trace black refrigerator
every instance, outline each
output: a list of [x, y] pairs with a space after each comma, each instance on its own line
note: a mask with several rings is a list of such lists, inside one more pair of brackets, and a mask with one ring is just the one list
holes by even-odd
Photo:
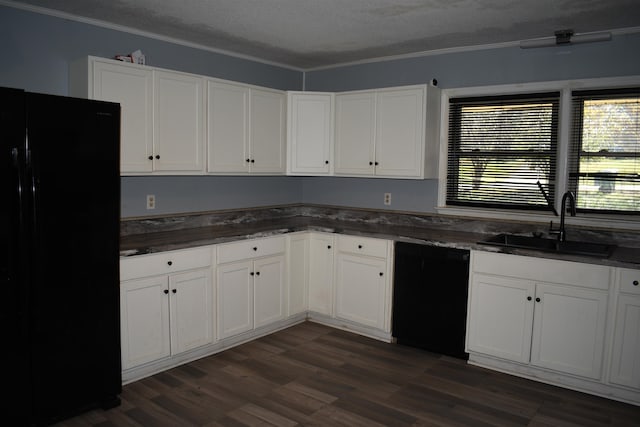
[[1, 353], [4, 396], [0, 416], [6, 425], [48, 425], [94, 408], [118, 406], [121, 386], [119, 303], [119, 238], [120, 192], [119, 160], [120, 108], [118, 104], [25, 92], [21, 90], [0, 88], [1, 197], [0, 210], [0, 268], [3, 295], [0, 313], [4, 335]]

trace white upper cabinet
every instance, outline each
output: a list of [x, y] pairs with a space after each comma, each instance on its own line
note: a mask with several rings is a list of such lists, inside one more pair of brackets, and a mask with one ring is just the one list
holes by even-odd
[[287, 113], [287, 140], [288, 144], [287, 161], [287, 174], [294, 175], [330, 175], [333, 170], [333, 112], [334, 94], [319, 92], [288, 92]]
[[202, 174], [204, 170], [204, 106], [203, 79], [199, 76], [183, 73], [161, 70], [150, 67], [101, 58], [90, 57], [72, 64], [70, 68], [70, 95], [113, 102], [121, 103], [121, 175], [159, 174]]
[[378, 91], [377, 96], [376, 129], [376, 175], [392, 177], [408, 177], [421, 178], [425, 176], [424, 170], [425, 136], [425, 109], [426, 87], [388, 91]]
[[374, 92], [366, 92], [350, 94], [337, 94], [335, 100], [336, 108], [335, 131], [335, 161], [334, 170], [336, 175], [374, 175], [376, 163], [375, 154], [375, 144], [376, 96]]
[[285, 92], [152, 67], [95, 57], [89, 57], [73, 63], [70, 68], [70, 95], [121, 103], [121, 174], [126, 175], [193, 175], [216, 174], [239, 175], [249, 174], [282, 175], [286, 172], [286, 97]]
[[201, 77], [181, 73], [154, 71], [154, 171], [185, 173], [202, 173], [204, 164], [204, 118], [203, 81]]
[[113, 61], [100, 61], [89, 58], [72, 65], [71, 71], [70, 90], [72, 96], [81, 97], [119, 103], [121, 107], [121, 173], [133, 172], [150, 173], [153, 169], [153, 75], [151, 70], [143, 67], [129, 66]]
[[207, 142], [208, 154], [207, 171], [220, 173], [233, 172], [248, 173], [250, 164], [249, 149], [249, 89], [243, 86], [211, 81], [208, 81]]
[[257, 174], [285, 174], [285, 97], [284, 92], [274, 90], [262, 89], [210, 80], [208, 84], [208, 112], [207, 116], [208, 130], [207, 142], [208, 152], [207, 173]]
[[386, 89], [341, 93], [336, 96], [335, 175], [422, 179], [437, 177], [437, 167], [440, 103], [440, 92], [438, 88], [420, 85]]
[[272, 90], [251, 88], [251, 117], [250, 124], [251, 158], [250, 167], [252, 173], [271, 174], [284, 174], [286, 167], [286, 132], [285, 128], [286, 108], [286, 98], [284, 92]]

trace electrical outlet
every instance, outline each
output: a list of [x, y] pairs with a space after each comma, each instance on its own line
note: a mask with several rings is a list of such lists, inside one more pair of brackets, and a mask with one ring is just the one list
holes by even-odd
[[156, 202], [155, 195], [147, 195], [146, 198], [146, 207], [148, 210], [151, 209], [155, 209], [156, 205]]
[[384, 205], [391, 205], [391, 193], [384, 193]]

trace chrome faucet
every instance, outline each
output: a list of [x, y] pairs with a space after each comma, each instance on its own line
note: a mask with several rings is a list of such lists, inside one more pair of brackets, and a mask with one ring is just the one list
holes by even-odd
[[565, 226], [566, 202], [569, 198], [569, 207], [571, 216], [576, 216], [576, 204], [574, 192], [568, 191], [562, 196], [561, 207], [561, 213], [560, 228], [557, 230], [553, 230], [553, 221], [551, 221], [550, 228], [550, 234], [558, 234], [558, 241], [566, 241], [566, 236]]

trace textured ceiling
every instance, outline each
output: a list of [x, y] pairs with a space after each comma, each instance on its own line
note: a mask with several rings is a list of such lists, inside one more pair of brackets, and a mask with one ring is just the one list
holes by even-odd
[[131, 28], [173, 39], [302, 69], [308, 69], [376, 58], [444, 49], [513, 42], [527, 39], [553, 36], [555, 30], [572, 29], [578, 34], [604, 30], [629, 29], [636, 32], [640, 26], [640, 1], [636, 0], [108, 0], [18, 0], [1, 3], [22, 7], [31, 5]]

